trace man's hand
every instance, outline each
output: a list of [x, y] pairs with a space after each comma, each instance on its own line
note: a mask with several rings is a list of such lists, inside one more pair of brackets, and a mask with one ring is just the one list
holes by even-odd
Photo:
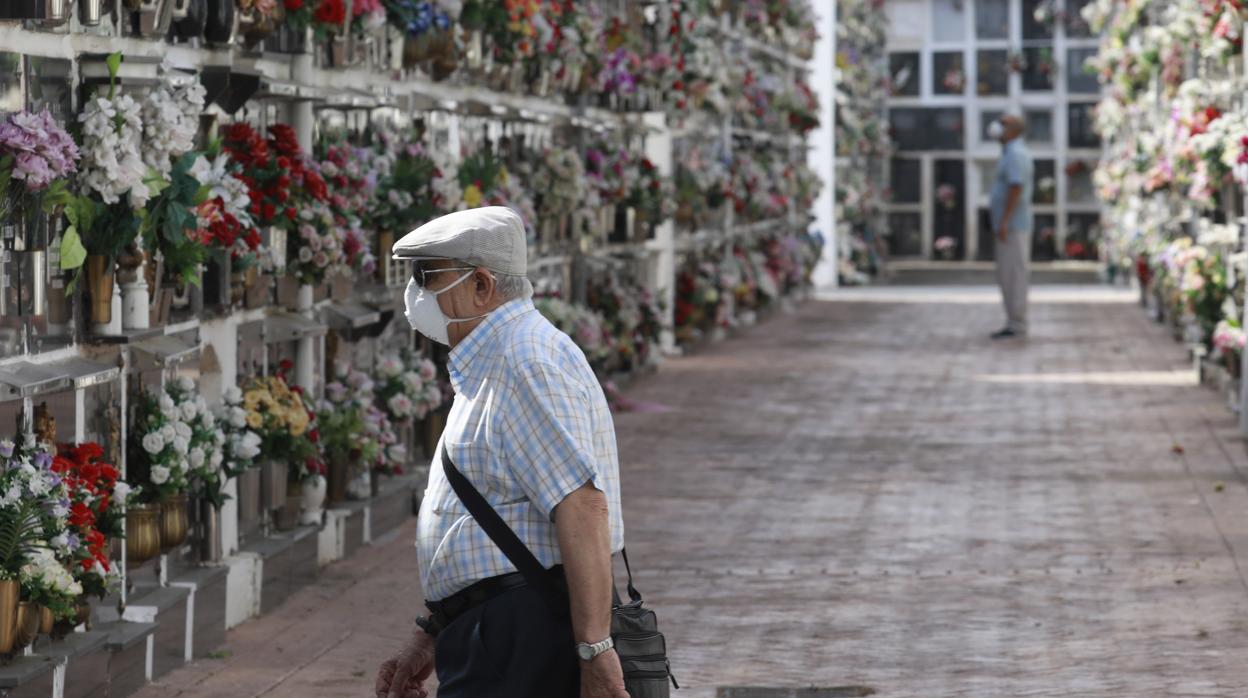
[[1003, 243], [1007, 241], [1008, 231], [1007, 227], [1003, 225], [999, 228], [998, 235], [999, 240]]
[[423, 685], [434, 669], [434, 639], [422, 630], [418, 629], [399, 653], [382, 664], [379, 670], [375, 685], [376, 698], [427, 698], [428, 694]]
[[619, 657], [615, 650], [610, 650], [599, 655], [589, 662], [580, 661], [581, 671], [581, 698], [630, 698], [625, 685]]

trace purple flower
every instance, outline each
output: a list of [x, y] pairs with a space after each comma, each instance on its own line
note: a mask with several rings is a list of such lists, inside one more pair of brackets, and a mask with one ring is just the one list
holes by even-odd
[[0, 154], [14, 155], [12, 177], [25, 182], [27, 191], [34, 192], [46, 188], [51, 182], [64, 177], [76, 170], [76, 162], [80, 156], [77, 145], [46, 109], [40, 113], [20, 112], [12, 115], [0, 125]]
[[80, 541], [77, 535], [71, 532], [67, 533], [68, 547], [72, 550], [78, 549], [80, 545]]
[[34, 457], [34, 461], [37, 468], [44, 469], [48, 468], [52, 462], [52, 458], [50, 454], [44, 451], [37, 451]]
[[11, 441], [5, 440], [0, 442], [0, 457], [7, 459], [11, 458], [14, 452], [15, 444]]

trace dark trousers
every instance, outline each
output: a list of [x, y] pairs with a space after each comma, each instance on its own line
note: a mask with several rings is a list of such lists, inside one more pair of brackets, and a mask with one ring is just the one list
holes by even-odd
[[579, 694], [579, 666], [569, 621], [557, 619], [537, 593], [526, 586], [510, 590], [463, 614], [437, 635], [435, 657], [439, 698], [577, 698]]

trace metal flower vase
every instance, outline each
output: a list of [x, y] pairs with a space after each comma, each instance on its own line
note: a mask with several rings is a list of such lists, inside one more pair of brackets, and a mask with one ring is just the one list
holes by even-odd
[[129, 506], [126, 512], [126, 534], [125, 541], [127, 563], [133, 566], [140, 565], [160, 553], [161, 545], [159, 520], [160, 516], [160, 507], [157, 503]]
[[261, 500], [262, 508], [268, 510], [275, 510], [284, 506], [287, 498], [287, 484], [290, 465], [284, 461], [269, 461], [261, 465], [260, 472], [261, 478]]
[[21, 649], [31, 644], [39, 632], [42, 608], [36, 602], [23, 600], [18, 602], [15, 624], [15, 649]]
[[7, 655], [17, 649], [16, 639], [17, 635], [17, 616], [20, 593], [20, 585], [17, 579], [0, 581], [0, 655]]
[[109, 257], [102, 255], [88, 255], [86, 262], [86, 277], [88, 294], [90, 299], [90, 322], [97, 325], [107, 325], [112, 319], [111, 311], [114, 286], [114, 275], [112, 261]]
[[181, 545], [186, 539], [189, 533], [188, 510], [188, 495], [183, 493], [173, 496], [160, 504], [160, 548], [162, 552], [167, 552]]
[[198, 532], [197, 537], [200, 561], [206, 563], [217, 563], [221, 561], [223, 554], [221, 535], [221, 514], [219, 509], [206, 499], [201, 499], [199, 503]]
[[39, 627], [38, 634], [49, 635], [53, 632], [53, 628], [55, 623], [55, 618], [51, 609], [45, 606], [40, 606]]

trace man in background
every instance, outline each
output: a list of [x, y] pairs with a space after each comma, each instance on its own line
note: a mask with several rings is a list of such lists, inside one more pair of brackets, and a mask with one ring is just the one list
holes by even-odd
[[1030, 261], [1034, 218], [1031, 205], [1033, 196], [1034, 168], [1032, 157], [1024, 142], [1026, 123], [1020, 114], [1007, 114], [989, 126], [989, 136], [1003, 143], [1002, 155], [998, 163], [991, 192], [990, 205], [991, 222], [996, 235], [995, 256], [997, 277], [1002, 293], [1007, 319], [1005, 327], [992, 335], [993, 340], [1025, 336], [1028, 330], [1027, 317], [1027, 303]]

